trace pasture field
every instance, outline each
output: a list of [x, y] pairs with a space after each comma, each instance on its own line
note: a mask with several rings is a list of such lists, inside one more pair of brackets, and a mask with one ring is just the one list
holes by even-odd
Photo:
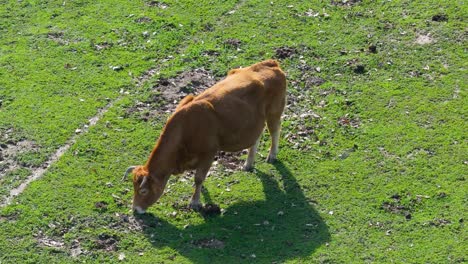
[[[20, 1], [0, 0], [0, 263], [427, 263], [465, 263], [467, 259], [467, 175], [468, 157], [467, 132], [467, 6], [465, 1], [353, 0], [307, 1], [209, 1], [205, 0], [129, 1]], [[270, 141], [267, 131], [262, 138], [255, 170], [251, 172], [240, 171], [247, 153], [220, 153], [204, 186], [202, 202], [220, 205], [221, 215], [200, 214], [186, 209], [192, 192], [192, 172], [172, 177], [162, 198], [142, 217], [131, 213], [132, 183], [120, 179], [128, 166], [145, 162], [166, 120], [180, 98], [189, 93], [198, 93], [224, 77], [229, 69], [245, 66], [269, 58], [277, 59], [288, 76], [288, 104], [284, 113], [279, 156], [275, 164], [265, 163]], [[30, 182], [22, 192], [14, 196], [10, 193], [26, 182]]]

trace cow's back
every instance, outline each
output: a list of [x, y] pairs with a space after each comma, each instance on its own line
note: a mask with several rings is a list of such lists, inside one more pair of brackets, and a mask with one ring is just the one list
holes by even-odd
[[[246, 68], [231, 70], [227, 77], [191, 100], [191, 102], [184, 106], [189, 112], [191, 108], [199, 107], [199, 105], [208, 105], [206, 116], [212, 120], [216, 120], [215, 124], [209, 126], [210, 131], [206, 131], [205, 135], [209, 138], [203, 140], [212, 140], [213, 137], [216, 138], [218, 150], [231, 151], [238, 151], [249, 147], [253, 145], [263, 130], [267, 114], [283, 107], [286, 89], [286, 83], [285, 76], [275, 61], [271, 60], [258, 63]], [[200, 127], [195, 129], [205, 129], [204, 127]], [[199, 119], [204, 117], [196, 117]]]

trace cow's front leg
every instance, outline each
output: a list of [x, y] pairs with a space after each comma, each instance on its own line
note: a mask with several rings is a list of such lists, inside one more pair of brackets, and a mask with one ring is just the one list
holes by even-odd
[[200, 197], [201, 193], [202, 185], [204, 181], [211, 166], [213, 159], [214, 158], [210, 158], [206, 163], [205, 161], [203, 165], [198, 167], [195, 174], [195, 189], [190, 201], [189, 208], [193, 210], [197, 211], [201, 209], [202, 205], [200, 201]]

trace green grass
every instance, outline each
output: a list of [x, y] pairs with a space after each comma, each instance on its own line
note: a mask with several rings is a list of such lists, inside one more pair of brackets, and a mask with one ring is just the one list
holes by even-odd
[[[85, 134], [81, 135], [66, 153], [9, 205], [0, 210], [0, 263], [118, 262], [119, 256], [130, 263], [412, 263], [466, 263], [466, 168], [467, 164], [466, 113], [466, 24], [468, 9], [461, 1], [433, 1], [364, 1], [351, 5], [333, 5], [330, 0], [290, 3], [263, 1], [163, 1], [167, 8], [148, 5], [149, 1], [48, 1], [3, 1], [0, 10], [0, 143], [7, 145], [23, 141], [34, 142], [35, 148], [17, 155], [14, 160], [21, 166], [0, 177], [0, 194], [5, 195], [22, 181], [104, 106], [114, 102], [102, 119]], [[127, 166], [145, 163], [168, 114], [159, 112], [143, 123], [141, 113], [128, 111], [158, 95], [152, 90], [160, 78], [174, 77], [184, 70], [204, 68], [221, 78], [230, 69], [275, 56], [279, 47], [293, 48], [293, 55], [279, 60], [288, 77], [288, 107], [285, 112], [279, 161], [273, 165], [264, 163], [269, 145], [269, 136], [263, 136], [255, 172], [230, 171], [219, 165], [204, 184], [203, 201], [218, 204], [224, 211], [221, 216], [207, 217], [185, 209], [192, 191], [192, 179], [182, 176], [171, 178], [168, 191], [143, 217], [134, 217], [130, 211], [132, 190], [130, 181], [121, 182], [120, 177]], [[150, 69], [160, 72], [140, 85], [137, 79]], [[447, 21], [432, 21], [432, 16], [446, 14]], [[432, 43], [417, 44], [419, 36], [426, 36]], [[326, 81], [319, 86], [312, 85], [314, 76]], [[371, 45], [376, 46], [376, 54], [368, 50]]]

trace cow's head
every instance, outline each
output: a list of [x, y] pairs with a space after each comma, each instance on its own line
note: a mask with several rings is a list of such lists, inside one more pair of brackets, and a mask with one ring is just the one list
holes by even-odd
[[167, 182], [167, 178], [165, 177], [160, 179], [154, 175], [150, 175], [146, 167], [142, 166], [134, 166], [128, 168], [124, 176], [124, 179], [131, 171], [133, 174], [133, 183], [134, 189], [133, 206], [133, 210], [140, 214], [144, 214], [148, 207], [155, 203], [161, 196], [163, 194], [165, 186]]

